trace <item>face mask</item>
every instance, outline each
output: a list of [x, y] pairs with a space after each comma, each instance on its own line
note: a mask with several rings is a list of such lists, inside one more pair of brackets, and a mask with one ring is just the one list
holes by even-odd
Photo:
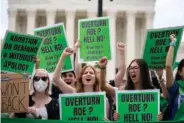
[[34, 86], [37, 92], [45, 92], [46, 89], [48, 85], [48, 81], [44, 82], [46, 81], [40, 80], [36, 82], [34, 82]]

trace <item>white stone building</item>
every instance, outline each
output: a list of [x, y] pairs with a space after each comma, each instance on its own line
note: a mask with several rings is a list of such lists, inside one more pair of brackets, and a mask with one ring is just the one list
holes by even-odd
[[[74, 42], [77, 38], [78, 30], [78, 20], [84, 18], [91, 18], [96, 17], [97, 13], [97, 6], [98, 0], [8, 0], [9, 26], [9, 30], [24, 33], [33, 34], [33, 30], [34, 28], [53, 24], [63, 22], [65, 26], [68, 43], [71, 48], [73, 46]], [[103, 0], [103, 15], [111, 17], [111, 23], [112, 57], [112, 61], [109, 61], [108, 66], [108, 71], [107, 75], [108, 79], [113, 79], [115, 74], [115, 69], [118, 68], [118, 54], [116, 49], [116, 45], [117, 41], [123, 41], [126, 45], [127, 48], [126, 53], [126, 61], [127, 65], [132, 59], [139, 57], [141, 57], [141, 52], [143, 51], [143, 47], [145, 38], [145, 30], [152, 27], [153, 18], [154, 14], [155, 0], [113, 0], [112, 2], [109, 0]]]

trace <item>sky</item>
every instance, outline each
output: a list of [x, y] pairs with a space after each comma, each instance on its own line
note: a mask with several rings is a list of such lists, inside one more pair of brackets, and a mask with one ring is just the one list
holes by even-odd
[[[153, 22], [153, 28], [174, 27], [172, 26], [184, 26], [184, 0], [156, 0], [155, 9], [155, 14]], [[3, 39], [6, 29], [7, 31], [8, 25], [8, 15], [7, 13], [8, 3], [7, 1], [9, 0], [0, 0], [0, 34], [0, 39]], [[183, 37], [183, 42], [184, 40], [184, 35]]]

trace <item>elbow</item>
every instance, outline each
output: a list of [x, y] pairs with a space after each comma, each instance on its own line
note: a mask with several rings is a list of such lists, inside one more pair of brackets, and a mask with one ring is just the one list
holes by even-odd
[[60, 79], [61, 78], [55, 75], [53, 75], [53, 81], [56, 83], [58, 83]]
[[165, 68], [168, 69], [172, 69], [172, 65], [171, 64], [167, 64], [167, 62]]

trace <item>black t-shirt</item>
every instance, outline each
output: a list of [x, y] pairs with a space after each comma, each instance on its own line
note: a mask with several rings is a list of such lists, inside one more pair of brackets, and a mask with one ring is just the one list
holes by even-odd
[[[48, 119], [59, 119], [59, 105], [58, 100], [57, 100], [53, 98], [52, 99], [49, 103], [45, 105], [48, 115]], [[26, 114], [28, 113], [24, 112], [26, 113], [15, 113], [15, 117], [20, 118], [26, 118]], [[32, 100], [32, 96], [29, 96], [29, 106], [31, 107], [36, 103]], [[36, 118], [39, 119], [41, 119], [41, 117]]]
[[62, 94], [64, 92], [60, 91], [60, 89], [58, 87], [53, 84], [52, 85], [52, 93], [51, 97], [58, 100], [59, 96], [59, 94]]

